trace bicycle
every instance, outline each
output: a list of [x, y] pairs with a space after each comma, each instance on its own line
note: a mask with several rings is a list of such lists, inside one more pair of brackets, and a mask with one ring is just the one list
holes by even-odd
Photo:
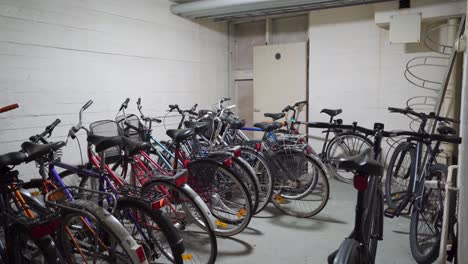
[[[28, 184], [28, 188], [37, 188], [49, 198], [54, 193], [63, 193], [68, 200], [73, 201], [79, 198], [88, 200], [86, 205], [79, 204], [91, 212], [103, 210], [102, 206], [106, 206], [108, 211], [114, 214], [114, 216], [107, 213], [103, 215], [110, 215], [115, 220], [114, 227], [107, 227], [112, 231], [116, 226], [121, 229], [115, 232], [123, 242], [127, 243], [126, 239], [133, 238], [139, 242], [136, 247], [142, 257], [147, 255], [149, 261], [163, 261], [162, 256], [166, 257], [166, 261], [177, 263], [182, 263], [183, 246], [180, 239], [170, 222], [157, 210], [152, 210], [149, 206], [148, 197], [142, 197], [137, 189], [126, 186], [117, 178], [110, 179], [107, 175], [98, 170], [94, 170], [92, 166], [75, 166], [61, 162], [59, 158], [59, 154], [55, 151], [49, 155], [36, 161], [39, 165], [39, 171], [42, 178], [33, 180]], [[61, 121], [57, 119], [53, 124], [47, 127], [45, 131], [30, 138], [33, 143], [29, 142], [23, 143], [25, 149], [39, 149], [55, 143], [48, 143], [46, 139]], [[82, 113], [93, 103], [90, 101], [82, 107], [78, 125], [70, 128], [68, 138], [76, 138], [76, 133], [82, 129]], [[97, 148], [101, 147], [105, 149], [110, 142], [101, 137], [100, 142], [95, 142]], [[99, 180], [99, 186], [87, 185], [89, 178]], [[82, 221], [83, 230], [90, 230], [88, 221]], [[64, 181], [76, 183], [79, 187], [69, 187]], [[93, 189], [102, 194], [96, 197], [90, 196], [90, 193], [97, 193]], [[62, 168], [66, 170], [59, 174], [56, 168]], [[112, 193], [113, 197], [105, 197], [105, 193]], [[124, 230], [132, 233], [125, 236]], [[77, 222], [76, 217], [69, 222]], [[45, 145], [36, 144], [33, 142], [40, 142]], [[86, 190], [82, 187], [92, 187]], [[94, 168], [99, 168], [99, 163]], [[72, 175], [78, 176], [72, 179]], [[81, 256], [83, 250], [79, 250]]]
[[[62, 263], [63, 259], [59, 250], [50, 232], [44, 232], [45, 228], [56, 226], [58, 216], [55, 214], [39, 214], [35, 209], [42, 206], [41, 201], [35, 200], [36, 203], [27, 203], [23, 197], [33, 195], [21, 188], [23, 183], [18, 177], [20, 173], [12, 168], [26, 161], [27, 157], [23, 152], [11, 152], [6, 154], [0, 155], [0, 208], [2, 235], [0, 242], [0, 263]], [[0, 108], [0, 113], [10, 111], [19, 107], [18, 104], [13, 104]], [[47, 211], [45, 209], [38, 212]]]
[[[437, 155], [441, 152], [440, 146], [443, 141], [437, 140], [433, 147], [434, 140], [412, 136], [398, 146], [393, 154], [387, 171], [386, 192], [388, 207], [385, 211], [385, 216], [392, 218], [397, 217], [408, 207], [411, 215], [410, 230], [410, 245], [413, 258], [419, 263], [431, 263], [436, 260], [439, 254], [440, 234], [442, 226], [443, 202], [445, 193], [443, 188], [425, 188], [425, 181], [445, 182], [447, 175], [447, 166], [436, 162]], [[445, 123], [458, 121], [448, 118], [437, 116], [433, 113], [428, 114], [416, 112], [409, 108], [405, 109], [391, 108], [390, 106], [389, 111], [414, 116], [422, 120], [418, 132], [426, 136], [425, 126], [430, 119]], [[447, 137], [455, 135], [456, 131], [448, 126], [442, 125], [437, 128], [438, 133]], [[395, 189], [397, 180], [403, 180], [408, 183], [403, 185], [396, 193]], [[461, 141], [452, 140], [447, 143], [459, 144]], [[427, 152], [424, 158], [423, 149]], [[454, 208], [449, 208], [452, 213]]]

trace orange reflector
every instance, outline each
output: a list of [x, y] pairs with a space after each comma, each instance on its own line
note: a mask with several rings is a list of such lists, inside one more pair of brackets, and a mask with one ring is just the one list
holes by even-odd
[[244, 215], [245, 217], [246, 212], [245, 208], [241, 208], [237, 213], [237, 216], [239, 219], [243, 217]]
[[275, 195], [274, 199], [280, 203], [284, 203], [285, 201], [285, 199], [281, 196], [282, 195], [278, 193], [278, 194]]
[[183, 260], [192, 260], [193, 258], [192, 254], [183, 254], [182, 257]]
[[216, 219], [215, 222], [216, 225], [221, 228], [225, 228], [228, 227], [228, 224]]

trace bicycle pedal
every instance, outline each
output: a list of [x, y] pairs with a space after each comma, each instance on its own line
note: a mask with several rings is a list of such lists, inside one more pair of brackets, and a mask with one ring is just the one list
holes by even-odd
[[385, 209], [384, 213], [385, 217], [393, 219], [396, 216], [397, 212], [395, 209], [391, 208], [386, 208], [388, 209]]

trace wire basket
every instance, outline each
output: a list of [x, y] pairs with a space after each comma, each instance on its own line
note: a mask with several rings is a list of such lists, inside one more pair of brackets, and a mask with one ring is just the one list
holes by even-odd
[[[126, 115], [126, 119], [123, 115], [116, 118], [116, 121], [119, 127], [119, 131], [121, 136], [125, 136], [131, 139], [138, 141], [145, 141], [148, 139], [148, 135], [150, 131], [140, 120], [137, 115], [132, 114], [128, 114], [130, 115]], [[126, 122], [132, 126], [128, 126], [124, 123]]]
[[272, 155], [271, 157], [273, 161], [272, 163], [272, 170], [278, 179], [287, 179], [293, 177], [300, 177], [304, 171], [304, 167], [307, 163], [306, 157], [303, 153], [291, 152], [285, 150]]
[[219, 173], [217, 164], [210, 162], [201, 162], [193, 161], [195, 162], [190, 162], [187, 166], [189, 173], [188, 183], [190, 187], [192, 187], [206, 202], [206, 199], [211, 199], [216, 183], [216, 178], [218, 173]]
[[[101, 121], [96, 121], [90, 124], [89, 129], [91, 135], [101, 136], [105, 137], [109, 137], [120, 136], [119, 127], [115, 121], [111, 120], [99, 120]], [[114, 163], [120, 158], [121, 154], [121, 147], [117, 146], [106, 149], [104, 152], [106, 159], [106, 163]]]

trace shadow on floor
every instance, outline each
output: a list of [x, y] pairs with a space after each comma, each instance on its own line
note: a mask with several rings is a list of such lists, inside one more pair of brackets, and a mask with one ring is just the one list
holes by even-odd
[[[236, 243], [239, 245], [232, 245], [228, 247], [224, 246], [220, 248], [219, 246], [218, 249], [218, 256], [237, 256], [248, 255], [252, 253], [253, 251], [253, 246], [245, 241], [237, 238], [231, 237], [222, 238], [218, 237], [218, 243], [220, 242], [223, 244], [227, 244], [224, 242], [229, 242], [231, 241]], [[229, 251], [224, 250], [229, 248]]]

